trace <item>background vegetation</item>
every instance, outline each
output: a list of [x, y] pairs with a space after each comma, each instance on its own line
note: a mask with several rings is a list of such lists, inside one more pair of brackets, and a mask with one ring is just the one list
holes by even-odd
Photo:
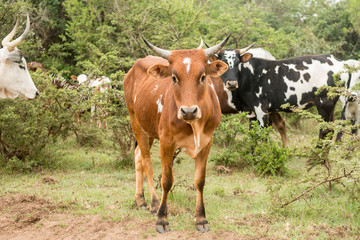
[[[221, 41], [227, 33], [232, 32], [232, 36], [225, 48], [241, 48], [253, 43], [271, 52], [278, 59], [310, 54], [330, 53], [341, 59], [360, 59], [360, 2], [356, 0], [333, 1], [315, 0], [159, 0], [27, 0], [0, 0], [0, 40], [13, 29], [16, 17], [20, 16], [23, 30], [26, 12], [30, 12], [31, 30], [25, 42], [20, 47], [28, 62], [41, 62], [48, 72], [31, 72], [33, 79], [41, 92], [41, 97], [32, 101], [21, 100], [0, 100], [0, 184], [0, 195], [16, 192], [28, 192], [26, 182], [41, 181], [43, 174], [49, 173], [58, 180], [54, 186], [35, 191], [39, 196], [67, 203], [78, 212], [88, 213], [99, 213], [116, 221], [121, 220], [124, 214], [131, 218], [140, 218], [141, 212], [131, 213], [134, 187], [133, 170], [127, 166], [133, 166], [132, 153], [134, 142], [123, 96], [122, 79], [135, 60], [151, 53], [139, 37], [144, 36], [157, 46], [168, 49], [193, 48], [198, 46], [202, 37], [210, 45]], [[356, 238], [360, 230], [360, 188], [358, 184], [360, 177], [360, 138], [350, 134], [351, 128], [348, 124], [337, 122], [331, 125], [324, 123], [311, 111], [286, 115], [290, 144], [288, 148], [282, 147], [279, 136], [271, 128], [260, 130], [255, 126], [249, 131], [247, 119], [242, 115], [224, 116], [221, 125], [214, 138], [215, 143], [210, 157], [208, 178], [206, 198], [209, 203], [210, 221], [218, 221], [216, 229], [226, 229], [248, 236], [253, 231], [260, 231], [263, 237], [300, 239], [304, 236], [312, 236], [306, 229], [315, 230], [317, 226], [340, 230], [335, 235], [330, 231], [316, 232], [315, 237]], [[184, 154], [177, 158], [178, 179], [170, 200], [174, 202], [170, 214], [180, 222], [176, 227], [182, 229], [190, 228], [188, 221], [193, 203], [192, 180], [192, 172], [185, 166], [193, 163]], [[71, 82], [70, 76], [85, 73], [91, 77], [108, 76], [111, 80], [112, 89], [106, 94], [94, 94], [88, 87], [70, 88], [58, 88], [51, 83], [56, 80]], [[320, 127], [329, 127], [338, 132], [343, 125], [344, 136], [342, 142], [337, 143], [331, 138], [318, 142], [317, 132]], [[108, 192], [114, 197], [105, 200], [99, 185], [110, 181], [122, 181], [120, 193]], [[96, 104], [108, 115], [96, 115], [95, 120], [102, 120], [107, 123], [107, 128], [99, 130], [91, 120], [90, 107]], [[154, 172], [160, 174], [157, 144], [155, 142]], [[123, 197], [122, 201], [115, 204], [118, 218], [112, 216], [108, 206]], [[77, 177], [78, 172], [84, 173], [88, 188], [83, 188], [82, 179]], [[341, 107], [337, 107], [336, 119], [340, 118]], [[285, 232], [280, 229], [288, 229], [288, 223], [295, 228]], [[265, 226], [267, 230], [259, 230], [259, 224]], [[64, 173], [71, 179], [72, 183], [66, 181]], [[92, 191], [97, 193], [95, 198], [90, 198]], [[80, 115], [82, 120], [73, 120]], [[73, 183], [76, 189], [69, 189]], [[74, 200], [74, 192], [79, 192]]]

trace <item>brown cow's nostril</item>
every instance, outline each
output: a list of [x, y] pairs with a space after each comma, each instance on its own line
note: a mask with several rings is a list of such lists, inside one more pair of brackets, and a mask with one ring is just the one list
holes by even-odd
[[181, 107], [181, 114], [184, 120], [194, 120], [196, 118], [198, 111], [198, 107], [196, 106], [194, 107]]

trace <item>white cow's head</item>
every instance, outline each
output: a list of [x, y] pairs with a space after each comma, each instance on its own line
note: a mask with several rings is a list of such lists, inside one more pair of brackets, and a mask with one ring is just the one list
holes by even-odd
[[19, 24], [19, 19], [17, 19], [16, 25], [10, 33], [2, 40], [2, 44], [3, 48], [0, 49], [0, 98], [15, 98], [19, 96], [28, 99], [35, 99], [38, 95], [38, 90], [34, 84], [27, 68], [26, 60], [23, 56], [21, 51], [17, 47], [26, 37], [30, 29], [30, 24], [29, 15], [27, 15], [27, 21], [26, 28], [22, 35], [13, 41], [9, 41], [14, 37]]

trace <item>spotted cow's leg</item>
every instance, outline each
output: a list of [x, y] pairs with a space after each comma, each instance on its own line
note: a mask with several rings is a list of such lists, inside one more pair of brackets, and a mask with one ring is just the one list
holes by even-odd
[[194, 179], [195, 185], [197, 192], [197, 197], [195, 214], [196, 218], [196, 229], [203, 232], [205, 231], [209, 231], [209, 226], [208, 222], [206, 218], [204, 203], [203, 196], [203, 191], [205, 183], [206, 175], [206, 168], [207, 160], [211, 145], [212, 145], [212, 140], [211, 140], [208, 145], [204, 148], [202, 150], [198, 155], [195, 160], [195, 177]]
[[[343, 109], [341, 113], [341, 118], [339, 119], [343, 120], [346, 120], [345, 114], [346, 108], [346, 103], [343, 107]], [[336, 142], [342, 141], [341, 140], [343, 134], [343, 131], [339, 131], [336, 137]], [[342, 126], [344, 126], [343, 124]]]
[[[334, 112], [335, 106], [337, 99], [330, 102], [328, 102], [330, 101], [325, 99], [321, 102], [323, 102], [327, 101], [327, 104], [317, 105], [317, 108], [318, 112], [326, 122], [330, 122], [334, 121]], [[319, 139], [324, 139], [329, 133], [333, 133], [333, 130], [327, 129], [320, 129], [319, 135]]]
[[168, 194], [172, 187], [174, 179], [172, 170], [173, 162], [173, 154], [175, 150], [174, 145], [165, 143], [168, 141], [160, 141], [160, 149], [162, 169], [162, 176], [161, 180], [162, 188], [162, 197], [160, 205], [158, 212], [158, 218], [156, 222], [156, 228], [157, 232], [161, 233], [170, 232], [169, 223], [167, 217], [167, 202]]
[[286, 147], [288, 143], [288, 141], [286, 131], [286, 127], [284, 118], [277, 112], [271, 112], [269, 116], [270, 119], [274, 124], [276, 128], [279, 132], [281, 136], [284, 148], [285, 147]]

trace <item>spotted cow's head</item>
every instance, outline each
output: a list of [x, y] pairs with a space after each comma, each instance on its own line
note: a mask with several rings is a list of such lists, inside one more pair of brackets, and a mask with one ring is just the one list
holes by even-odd
[[14, 36], [17, 30], [19, 23], [19, 19], [18, 19], [14, 28], [2, 41], [3, 48], [0, 49], [0, 98], [15, 98], [19, 96], [28, 99], [35, 99], [38, 95], [38, 91], [33, 82], [28, 70], [25, 58], [24, 58], [22, 53], [17, 47], [26, 37], [30, 29], [30, 24], [29, 15], [27, 15], [27, 22], [26, 27], [24, 32], [21, 36], [14, 40], [10, 41]]
[[218, 54], [218, 59], [224, 62], [228, 65], [228, 69], [221, 77], [226, 88], [230, 90], [234, 90], [238, 88], [238, 78], [240, 73], [239, 66], [240, 63], [244, 63], [250, 60], [252, 56], [252, 54], [243, 54], [251, 48], [254, 44], [251, 45], [243, 49], [221, 50]]
[[170, 65], [156, 64], [150, 67], [147, 71], [149, 75], [159, 79], [171, 78], [173, 86], [174, 96], [177, 108], [177, 115], [178, 119], [182, 119], [189, 122], [202, 118], [202, 106], [208, 92], [208, 83], [209, 79], [208, 76], [217, 77], [221, 76], [228, 68], [224, 62], [217, 60], [211, 63], [208, 62], [209, 57], [213, 56], [217, 52], [226, 44], [230, 36], [230, 34], [219, 44], [207, 49], [176, 50], [170, 51], [156, 47], [143, 38], [144, 41], [148, 47], [161, 57], [168, 60], [169, 64]]

